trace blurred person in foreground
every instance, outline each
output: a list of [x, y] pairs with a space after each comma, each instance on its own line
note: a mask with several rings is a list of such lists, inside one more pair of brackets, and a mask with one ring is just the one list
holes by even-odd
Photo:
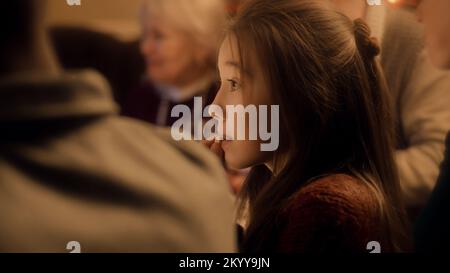
[[397, 123], [397, 142], [396, 161], [399, 171], [403, 197], [406, 203], [410, 218], [414, 221], [419, 211], [423, 208], [433, 189], [439, 172], [439, 165], [442, 161], [446, 135], [450, 127], [450, 73], [436, 69], [428, 59], [422, 40], [423, 31], [420, 24], [415, 19], [413, 13], [398, 9], [394, 10], [387, 8], [387, 0], [381, 1], [381, 5], [374, 5], [370, 6], [366, 0], [329, 0], [335, 5], [337, 9], [353, 19], [362, 18], [369, 24], [375, 37], [379, 40], [381, 47], [380, 61], [386, 77], [390, 90], [395, 102], [394, 106]]
[[[421, 214], [415, 226], [415, 237], [416, 251], [424, 253], [448, 253], [450, 242], [450, 219], [449, 215], [450, 211], [450, 134], [448, 134], [446, 144], [445, 159], [441, 166], [441, 172], [437, 182], [436, 187], [429, 200], [428, 204]], [[424, 38], [429, 57], [434, 65], [442, 69], [450, 70], [450, 1], [446, 0], [396, 0], [391, 2], [396, 6], [404, 6], [416, 9], [417, 17], [420, 22], [424, 24], [425, 33]], [[450, 95], [450, 88], [443, 90]], [[446, 106], [450, 109], [450, 105]]]
[[231, 252], [235, 250], [235, 227], [233, 223], [233, 201], [221, 166], [216, 158], [200, 145], [173, 141], [168, 133], [139, 122], [117, 116], [117, 110], [105, 80], [91, 71], [67, 72], [61, 71], [48, 44], [44, 20], [45, 0], [16, 0], [3, 3], [0, 13], [2, 32], [0, 79], [0, 202], [0, 252], [66, 252], [66, 244], [71, 241], [79, 241], [82, 252]]

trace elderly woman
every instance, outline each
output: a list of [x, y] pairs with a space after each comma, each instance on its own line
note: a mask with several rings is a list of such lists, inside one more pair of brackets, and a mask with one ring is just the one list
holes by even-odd
[[178, 104], [183, 104], [193, 107], [194, 96], [202, 96], [205, 104], [211, 103], [217, 90], [216, 67], [216, 53], [226, 16], [225, 2], [221, 0], [146, 0], [142, 6], [141, 19], [143, 34], [140, 48], [146, 62], [146, 72], [145, 79], [140, 87], [130, 92], [123, 106], [123, 114], [162, 126], [171, 126], [176, 119], [170, 117], [171, 109]]

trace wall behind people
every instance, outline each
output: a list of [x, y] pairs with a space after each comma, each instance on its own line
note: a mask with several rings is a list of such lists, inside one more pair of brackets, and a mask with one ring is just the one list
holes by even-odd
[[49, 0], [48, 5], [47, 18], [50, 25], [79, 26], [87, 27], [98, 31], [110, 33], [121, 39], [128, 40], [138, 39], [139, 34], [139, 28], [137, 20], [137, 15], [141, 0], [111, 1], [97, 0], [81, 1], [81, 6], [69, 6], [65, 0]]
[[[138, 10], [143, 0], [129, 0], [115, 1], [93, 0], [81, 0], [81, 6], [69, 6], [65, 0], [48, 0], [47, 15], [48, 21], [51, 25], [68, 26], [87, 27], [97, 31], [112, 33], [117, 37], [128, 41], [137, 39], [140, 33], [140, 29], [137, 20]], [[233, 14], [237, 11], [238, 5], [241, 0], [226, 0], [228, 13]]]

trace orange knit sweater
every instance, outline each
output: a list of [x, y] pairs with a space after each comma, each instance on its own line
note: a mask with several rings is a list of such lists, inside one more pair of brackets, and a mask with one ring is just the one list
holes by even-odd
[[380, 243], [382, 252], [389, 251], [382, 234], [382, 229], [379, 219], [379, 213], [378, 204], [374, 194], [363, 181], [348, 175], [338, 174], [325, 177], [315, 181], [301, 188], [291, 199], [281, 216], [281, 227], [277, 235], [276, 252], [303, 252], [354, 253], [369, 252], [366, 245], [373, 240]]

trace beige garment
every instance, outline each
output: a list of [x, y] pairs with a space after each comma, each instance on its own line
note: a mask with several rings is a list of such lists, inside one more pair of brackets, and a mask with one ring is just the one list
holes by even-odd
[[[417, 22], [413, 13], [402, 10], [390, 10], [383, 6], [378, 7], [370, 7], [367, 14], [369, 23], [376, 33], [380, 33], [383, 37], [376, 37], [382, 41], [381, 63], [394, 98], [398, 123], [398, 150], [396, 157], [399, 170], [402, 190], [404, 198], [409, 209], [418, 210], [424, 205], [434, 187], [439, 171], [439, 165], [443, 159], [445, 137], [450, 128], [450, 73], [438, 70], [431, 65], [425, 53], [422, 38], [423, 33], [421, 25]], [[382, 32], [377, 30], [383, 25]]]
[[84, 72], [76, 74], [67, 74], [58, 79], [45, 76], [29, 76], [23, 75], [0, 80], [0, 252], [66, 252], [67, 242], [78, 241], [83, 252], [236, 252], [236, 238], [233, 217], [233, 199], [219, 160], [200, 144], [175, 142], [165, 130], [155, 128], [141, 122], [117, 116], [116, 109], [104, 80], [93, 72]]

